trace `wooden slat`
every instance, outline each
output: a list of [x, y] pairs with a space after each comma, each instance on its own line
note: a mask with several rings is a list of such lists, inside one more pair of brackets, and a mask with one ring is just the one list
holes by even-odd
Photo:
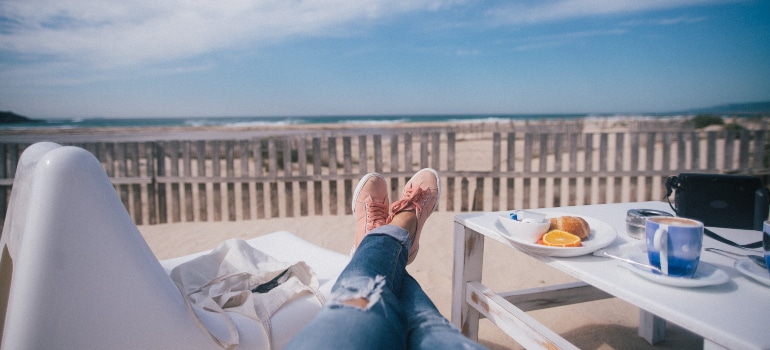
[[[226, 187], [226, 198], [228, 214], [228, 221], [236, 221], [236, 206], [235, 183], [231, 182], [227, 182]], [[226, 174], [228, 178], [234, 177], [235, 140], [227, 140], [225, 143]]]
[[[165, 223], [166, 221], [165, 211], [166, 207], [164, 202], [159, 199], [162, 198], [161, 193], [156, 193], [159, 187], [157, 182], [153, 181], [153, 182], [145, 186], [147, 194], [147, 203], [148, 217], [147, 222], [150, 226], [159, 223]], [[146, 142], [144, 146], [145, 152], [144, 156], [146, 163], [146, 174], [142, 174], [142, 175], [154, 178], [157, 176], [156, 168], [162, 168], [163, 164], [157, 154], [156, 143], [152, 142]]]
[[[755, 142], [754, 144], [753, 161], [751, 165], [752, 168], [760, 169], [766, 166], [764, 163], [765, 159], [766, 141], [768, 139], [767, 134], [768, 134], [767, 130], [759, 130], [754, 132], [754, 138]], [[769, 185], [767, 181], [765, 181], [765, 185]]]
[[[446, 193], [445, 197], [446, 209], [448, 211], [455, 211], [455, 190], [456, 192], [455, 184], [456, 178], [445, 173], [446, 185]], [[453, 131], [447, 134], [447, 171], [451, 172], [455, 170], [455, 164], [456, 160], [455, 155], [455, 149], [456, 135]], [[411, 133], [409, 133], [410, 139], [409, 143], [411, 146]], [[410, 155], [409, 161], [410, 165], [412, 162], [411, 157]], [[409, 152], [411, 155], [411, 147]], [[410, 169], [411, 171], [411, 164]]]
[[668, 132], [663, 132], [661, 133], [663, 145], [662, 150], [662, 166], [660, 170], [667, 171], [671, 171], [671, 155], [673, 147], [672, 148], [673, 142], [673, 137], [672, 133]]
[[382, 139], [381, 135], [377, 134], [373, 136], [374, 158], [374, 172], [379, 173], [383, 173], [383, 167], [382, 156], [383, 158], [382, 149]]
[[[600, 133], [599, 154], [599, 171], [602, 173], [608, 173], [608, 163], [611, 161], [608, 156], [608, 133]], [[607, 203], [608, 199], [607, 198], [608, 194], [607, 187], [607, 177], [603, 176], [598, 178], [598, 204], [602, 204]]]
[[[589, 173], [593, 172], [593, 151], [594, 153], [593, 145], [593, 141], [594, 135], [591, 133], [584, 134], [585, 138], [584, 167], [585, 171]], [[593, 187], [593, 177], [583, 177], [584, 197], [583, 204], [594, 204], [592, 199]]]
[[277, 150], [276, 141], [273, 137], [268, 140], [268, 175], [271, 180], [269, 184], [270, 211], [272, 219], [280, 216], [278, 191], [277, 174]]
[[[569, 159], [568, 163], [569, 163], [567, 171], [571, 173], [577, 173], [577, 164], [579, 145], [579, 138], [580, 134], [576, 133], [569, 133]], [[578, 192], [577, 177], [573, 176], [568, 176], [568, 199], [567, 201], [568, 205], [578, 205]]]
[[[624, 133], [615, 133], [615, 145], [614, 149], [615, 153], [614, 160], [614, 166], [613, 171], [623, 170], [623, 168], [625, 147], [624, 142]], [[623, 176], [614, 176], [612, 180], [613, 180], [613, 203], [620, 202], [623, 200], [624, 191], [623, 180]]]
[[[297, 140], [298, 168], [298, 176], [307, 176], [307, 150], [306, 139], [304, 136], [300, 136]], [[300, 197], [300, 216], [309, 216], [309, 206], [308, 201], [309, 197], [308, 192], [308, 181], [299, 181]]]
[[747, 169], [749, 166], [750, 149], [751, 137], [749, 130], [741, 130], [740, 135], [739, 155], [738, 164], [738, 169]]
[[[561, 173], [562, 164], [563, 160], [563, 145], [566, 135], [562, 133], [558, 133], [553, 135], [554, 166], [551, 173]], [[552, 186], [553, 190], [553, 201], [550, 206], [558, 207], [563, 205], [562, 198], [562, 179], [559, 177], [554, 177]]]
[[[282, 154], [283, 162], [283, 172], [285, 177], [291, 177], [292, 173], [292, 156], [291, 141], [288, 137], [284, 137], [283, 140]], [[289, 180], [284, 180], [284, 188], [285, 210], [285, 217], [294, 217], [294, 205], [293, 182]]]
[[[181, 222], [181, 209], [182, 203], [179, 183], [172, 183], [170, 186], [171, 193], [170, 198], [171, 206], [171, 222]], [[170, 172], [171, 176], [178, 176], [180, 173], [179, 168], [180, 142], [175, 140], [167, 143], [169, 147], [168, 147], [167, 151], [169, 158]], [[159, 177], [162, 169], [159, 165], [158, 172]], [[160, 145], [166, 144], [162, 142], [157, 143]], [[164, 209], [159, 211], [163, 213]]]
[[248, 140], [242, 140], [238, 143], [240, 167], [240, 176], [244, 179], [241, 185], [241, 195], [240, 199], [242, 216], [243, 220], [251, 220], [251, 194], [249, 170], [249, 161], [250, 159], [249, 152], [251, 148]]
[[522, 196], [523, 198], [523, 205], [521, 209], [526, 209], [532, 207], [531, 200], [531, 181], [530, 174], [532, 173], [531, 169], [532, 165], [532, 157], [534, 150], [534, 135], [530, 133], [526, 133], [524, 136], [524, 146], [523, 169], [523, 173], [526, 174], [523, 180]]
[[[496, 172], [500, 172], [501, 154], [501, 136], [499, 132], [493, 133], [492, 152], [492, 170]], [[500, 177], [492, 177], [492, 204], [491, 211], [500, 211]]]
[[[255, 178], [260, 179], [264, 178], [263, 165], [263, 156], [262, 139], [255, 139], [253, 142], [253, 154], [255, 170]], [[255, 183], [256, 201], [256, 217], [259, 219], [266, 217], [265, 200], [265, 196], [264, 181], [259, 180]]]
[[469, 183], [467, 177], [463, 177], [461, 180], [461, 194], [460, 199], [461, 201], [460, 206], [460, 210], [464, 212], [468, 211], [469, 209]]
[[[129, 142], [126, 150], [129, 164], [126, 174], [129, 178], [137, 177], [140, 175], [139, 170], [139, 150], [137, 142]], [[141, 198], [141, 185], [137, 184], [130, 185], [131, 201], [133, 205], [134, 220], [137, 225], [143, 224], [143, 204]]]
[[695, 170], [700, 168], [701, 156], [701, 147], [700, 140], [698, 132], [694, 131], [690, 133], [691, 137], [691, 162], [689, 169]]
[[564, 284], [546, 286], [510, 292], [504, 292], [498, 293], [498, 295], [515, 306], [522, 311], [526, 312], [570, 305], [587, 302], [612, 298], [613, 296], [590, 285], [583, 282], [573, 282]]
[[[655, 146], [657, 133], [653, 132], [646, 133], [647, 139], [646, 146], [646, 157], [645, 170], [655, 170]], [[646, 176], [645, 179], [645, 185], [643, 186], [644, 192], [644, 198], [651, 198], [653, 191], [654, 176]]]
[[115, 177], [115, 159], [114, 143], [100, 143], [99, 147], [100, 160], [101, 158], [104, 165], [107, 176], [111, 178]]
[[[115, 169], [115, 177], [118, 178], [123, 177], [127, 177], [126, 168], [126, 148], [127, 144], [123, 143], [117, 143], [115, 147], [116, 156], [115, 156], [117, 163]], [[119, 197], [129, 213], [136, 222], [135, 216], [136, 217], [130, 205], [129, 194], [129, 185], [119, 185], [118, 187]]]
[[706, 149], [707, 165], [706, 169], [716, 169], [717, 165], [716, 162], [717, 158], [716, 151], [717, 147], [716, 143], [717, 139], [717, 132], [712, 131], [707, 133], [707, 144]]
[[[328, 171], [331, 176], [337, 174], [337, 147], [336, 137], [330, 136], [328, 139]], [[337, 206], [338, 199], [338, 182], [335, 180], [329, 180], [329, 213], [332, 215], [338, 215], [338, 204]]]
[[[403, 134], [404, 138], [403, 144], [404, 146], [404, 157], [403, 170], [408, 173], [414, 171], [413, 166], [413, 158], [412, 151], [413, 153], [412, 141], [413, 143], [412, 136], [412, 132], [407, 132]], [[448, 166], [447, 169], [451, 169]]]
[[[221, 182], [218, 181], [213, 183], [212, 189], [213, 205], [213, 220], [219, 222], [223, 219]], [[212, 177], [216, 178], [221, 177], [221, 146], [220, 141], [214, 140], [210, 142], [211, 148]]]
[[507, 135], [507, 141], [506, 156], [507, 160], [506, 165], [507, 178], [506, 183], [506, 192], [507, 196], [506, 209], [511, 210], [516, 209], [515, 200], [515, 180], [512, 174], [516, 168], [515, 146], [516, 142], [516, 134], [510, 131]]
[[[353, 172], [352, 165], [352, 141], [350, 136], [345, 136], [342, 138], [343, 146], [343, 169], [345, 174], [350, 174]], [[343, 180], [344, 192], [344, 203], [347, 204], [343, 206], [345, 214], [348, 215], [352, 214], [352, 208], [346, 203], [352, 203], [353, 193], [352, 180], [350, 179]]]
[[429, 139], [429, 133], [422, 133], [420, 136], [420, 168], [427, 168], [429, 165], [429, 150], [428, 152], [429, 146], [428, 147]]
[[[206, 141], [196, 141], [196, 152], [197, 174], [198, 177], [206, 177], [206, 161], [207, 157], [206, 150]], [[208, 221], [208, 209], [207, 188], [206, 183], [200, 183], [198, 186], [198, 196], [199, 210], [198, 221]]]
[[[321, 141], [320, 137], [314, 137], [312, 140], [313, 173], [315, 175], [322, 175], [322, 160]], [[314, 211], [316, 215], [324, 215], [323, 204], [322, 183], [320, 180], [316, 179], [313, 184], [314, 188]]]
[[579, 349], [523, 311], [514, 307], [479, 282], [468, 282], [466, 302], [489, 319], [502, 330], [525, 348], [530, 349]]
[[484, 177], [476, 177], [476, 187], [474, 192], [473, 205], [471, 211], [484, 211]]
[[[539, 134], [538, 157], [538, 167], [537, 174], [547, 174], [547, 163], [549, 151], [548, 145], [549, 143], [549, 134], [545, 133]], [[541, 208], [550, 206], [546, 202], [546, 178], [539, 176], [538, 181], [537, 207]]]
[[359, 157], [359, 173], [362, 175], [368, 173], [368, 163], [367, 140], [367, 135], [359, 135], [358, 139]]
[[734, 130], [725, 130], [724, 144], [723, 167], [724, 171], [729, 172], [734, 171], [734, 156], [735, 142], [736, 136]]
[[441, 134], [438, 132], [432, 132], [432, 140], [431, 163], [431, 167], [435, 169], [440, 169], [440, 158]]
[[[399, 155], [399, 139], [397, 134], [392, 134], [390, 137], [390, 173], [398, 173]], [[389, 197], [394, 200], [400, 197], [398, 177], [390, 177], [388, 180], [390, 187], [390, 192]]]
[[677, 152], [677, 159], [672, 170], [680, 172], [688, 169], [687, 154], [686, 134], [682, 131], [676, 132]]
[[[184, 182], [183, 188], [184, 186], [185, 221], [192, 222], [195, 220], [194, 213], [194, 209], [193, 192], [192, 183], [188, 182]], [[186, 176], [192, 176], [192, 146], [190, 141], [182, 141], [183, 174]]]
[[[630, 134], [630, 168], [629, 170], [633, 172], [638, 172], [639, 168], [640, 160], [640, 134], [636, 132]], [[639, 181], [643, 181], [642, 177], [636, 175], [630, 177], [629, 189], [630, 194], [629, 201], [638, 201]]]

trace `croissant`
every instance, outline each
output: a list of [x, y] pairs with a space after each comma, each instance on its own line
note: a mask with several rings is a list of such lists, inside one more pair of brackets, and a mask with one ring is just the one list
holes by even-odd
[[562, 217], [551, 218], [549, 219], [551, 223], [549, 231], [558, 229], [559, 230], [565, 231], [575, 235], [582, 239], [586, 239], [590, 233], [590, 226], [583, 218], [575, 216], [560, 216]]

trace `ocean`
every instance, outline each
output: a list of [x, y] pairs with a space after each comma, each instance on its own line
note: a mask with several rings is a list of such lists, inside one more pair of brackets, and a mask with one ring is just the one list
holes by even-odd
[[504, 122], [515, 120], [566, 119], [589, 118], [644, 118], [683, 117], [679, 115], [601, 115], [579, 114], [512, 114], [508, 115], [407, 115], [385, 116], [307, 116], [285, 117], [188, 117], [166, 118], [90, 118], [48, 119], [19, 123], [0, 124], [0, 130], [19, 129], [65, 129], [98, 128], [193, 127], [248, 127], [294, 125], [337, 124], [365, 124], [376, 125], [402, 123], [427, 123], [454, 122], [485, 123]]

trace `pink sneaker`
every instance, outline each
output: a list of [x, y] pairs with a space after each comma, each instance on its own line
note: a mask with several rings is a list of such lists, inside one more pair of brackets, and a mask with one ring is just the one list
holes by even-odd
[[362, 240], [372, 229], [386, 224], [386, 220], [388, 216], [388, 209], [389, 201], [387, 184], [382, 175], [375, 173], [368, 173], [359, 182], [353, 195], [352, 210], [354, 216], [356, 220], [355, 231], [355, 243], [351, 251], [351, 255], [355, 251]]
[[414, 174], [406, 184], [404, 190], [400, 199], [391, 204], [390, 213], [386, 223], [390, 223], [395, 215], [401, 212], [414, 210], [416, 214], [418, 223], [413, 239], [407, 263], [408, 264], [414, 260], [419, 249], [419, 240], [421, 231], [427, 219], [430, 215], [437, 207], [440, 194], [439, 176], [435, 169], [425, 168]]

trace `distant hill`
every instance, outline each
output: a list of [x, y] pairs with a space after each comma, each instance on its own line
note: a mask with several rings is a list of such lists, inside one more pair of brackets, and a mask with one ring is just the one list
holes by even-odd
[[0, 111], [0, 124], [20, 123], [39, 122], [39, 120], [36, 120], [19, 115], [9, 111]]
[[728, 104], [696, 109], [685, 111], [686, 113], [695, 114], [747, 114], [770, 113], [770, 101], [763, 102], [743, 103]]

